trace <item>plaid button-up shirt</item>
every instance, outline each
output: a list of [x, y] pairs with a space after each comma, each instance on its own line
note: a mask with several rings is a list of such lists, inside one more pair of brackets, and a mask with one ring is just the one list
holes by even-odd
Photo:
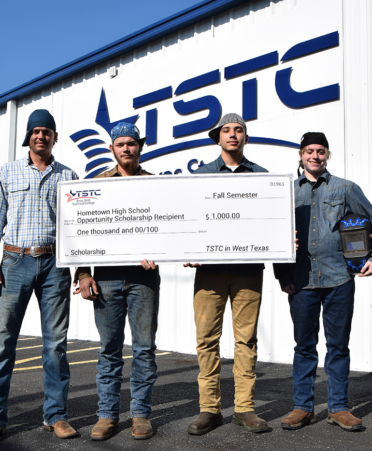
[[52, 161], [43, 173], [34, 165], [29, 157], [14, 161], [6, 164], [0, 168], [0, 230], [5, 243], [13, 246], [24, 247], [50, 245], [55, 243], [56, 233], [57, 182], [61, 181], [78, 179], [77, 174], [67, 167], [55, 161], [52, 155]]

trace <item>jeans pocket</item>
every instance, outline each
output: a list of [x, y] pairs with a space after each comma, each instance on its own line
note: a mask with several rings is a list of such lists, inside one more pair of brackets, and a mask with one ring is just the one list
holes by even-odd
[[21, 256], [20, 254], [12, 253], [5, 251], [4, 250], [1, 266], [5, 268], [13, 266], [17, 264]]

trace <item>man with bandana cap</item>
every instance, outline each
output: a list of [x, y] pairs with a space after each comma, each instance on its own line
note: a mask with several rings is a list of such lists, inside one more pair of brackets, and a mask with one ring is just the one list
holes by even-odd
[[31, 295], [34, 291], [40, 307], [43, 345], [44, 391], [44, 426], [46, 430], [53, 431], [59, 438], [71, 438], [77, 436], [77, 432], [69, 425], [66, 407], [70, 376], [69, 367], [66, 354], [67, 344], [66, 340], [69, 318], [71, 278], [69, 268], [57, 268], [55, 252], [56, 228], [56, 194], [57, 182], [77, 179], [77, 174], [67, 167], [57, 162], [52, 155], [52, 149], [58, 138], [54, 118], [46, 109], [35, 110], [30, 116], [27, 125], [27, 131], [23, 146], [29, 148], [28, 154], [22, 159], [5, 164], [0, 170], [0, 228], [4, 242], [4, 250], [1, 268], [0, 317], [0, 436], [4, 434], [8, 419], [7, 401], [15, 358], [16, 345], [22, 322]]
[[[200, 370], [198, 378], [199, 390], [200, 416], [188, 426], [188, 433], [194, 435], [203, 435], [224, 422], [221, 414], [220, 367], [219, 342], [222, 331], [223, 316], [228, 297], [231, 303], [235, 344], [234, 358], [235, 408], [233, 422], [251, 432], [263, 432], [269, 430], [266, 421], [258, 417], [254, 412], [255, 382], [255, 368], [257, 357], [257, 325], [261, 300], [264, 264], [226, 264], [202, 265], [189, 263], [184, 266], [197, 267], [194, 289], [194, 305], [197, 342], [197, 353]], [[230, 113], [223, 117], [216, 128], [209, 132], [210, 138], [221, 147], [221, 155], [214, 161], [199, 168], [193, 173], [248, 173], [267, 172], [267, 170], [245, 158], [243, 152], [248, 139], [245, 121], [238, 114]]]
[[[153, 385], [157, 379], [155, 357], [155, 339], [159, 302], [159, 292], [160, 280], [158, 266], [152, 261], [143, 260], [139, 266], [95, 267], [93, 279], [90, 268], [79, 268], [75, 277], [79, 279], [80, 289], [83, 298], [93, 301], [96, 325], [100, 335], [101, 347], [99, 352], [97, 386], [99, 398], [97, 415], [99, 419], [91, 433], [91, 440], [105, 440], [112, 436], [118, 424], [120, 411], [120, 394], [123, 362], [122, 353], [123, 348], [125, 319], [128, 314], [132, 337], [132, 348], [133, 352], [132, 369], [130, 376], [131, 396], [132, 438], [137, 439], [148, 439], [154, 434], [149, 418], [151, 414]], [[140, 138], [138, 127], [129, 123], [120, 123], [111, 130], [112, 143], [110, 149], [118, 163], [115, 168], [100, 175], [98, 177], [114, 177], [151, 175], [139, 166], [140, 153], [147, 138]]]
[[[324, 368], [327, 375], [328, 399], [328, 423], [338, 425], [346, 431], [357, 431], [365, 429], [361, 420], [352, 415], [348, 410], [348, 381], [350, 358], [348, 346], [352, 320], [355, 288], [354, 277], [349, 274], [343, 254], [339, 229], [340, 220], [346, 215], [352, 213], [365, 215], [372, 220], [372, 206], [359, 187], [353, 182], [331, 175], [326, 169], [330, 153], [326, 136], [319, 132], [308, 132], [303, 135], [300, 146], [300, 166], [304, 171], [295, 182], [295, 208], [296, 226], [299, 242], [295, 264], [275, 264], [274, 269], [283, 291], [289, 295], [290, 312], [294, 325], [294, 336], [296, 343], [293, 367], [294, 401], [294, 411], [280, 422], [283, 429], [296, 430], [316, 421], [314, 410], [314, 388], [318, 359], [316, 347], [318, 342], [319, 322], [321, 307], [322, 311], [327, 350]], [[362, 268], [360, 277], [372, 275], [372, 258]]]

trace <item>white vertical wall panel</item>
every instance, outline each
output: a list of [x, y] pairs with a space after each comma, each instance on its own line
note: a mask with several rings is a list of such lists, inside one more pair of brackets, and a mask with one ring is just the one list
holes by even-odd
[[[258, 81], [258, 118], [248, 123], [248, 134], [297, 142], [305, 131], [324, 131], [328, 137], [333, 155], [329, 168], [332, 173], [358, 182], [368, 196], [372, 198], [369, 177], [371, 166], [369, 154], [371, 114], [371, 9], [369, 0], [255, 0], [170, 35], [54, 85], [18, 101], [16, 144], [16, 158], [22, 158], [28, 150], [21, 147], [29, 114], [37, 108], [49, 108], [56, 120], [60, 138], [53, 152], [57, 160], [76, 170], [83, 179], [88, 160], [68, 136], [87, 127], [97, 129], [108, 147], [110, 141], [107, 133], [95, 123], [99, 98], [104, 87], [111, 122], [139, 113], [138, 126], [145, 135], [147, 107], [132, 110], [133, 98], [167, 86], [176, 87], [183, 81], [219, 68], [221, 75], [221, 82], [156, 103], [159, 123], [157, 145], [145, 147], [144, 152], [181, 141], [172, 139], [173, 126], [207, 116], [203, 111], [185, 117], [176, 114], [172, 102], [181, 99], [186, 101], [207, 95], [216, 96], [221, 102], [223, 114], [233, 111], [242, 112], [242, 82], [256, 77]], [[195, 328], [193, 318], [193, 286], [194, 270], [177, 265], [162, 265], [161, 270], [161, 294], [157, 342], [159, 349], [195, 353]], [[291, 363], [293, 356], [293, 332], [287, 298], [273, 277], [271, 265], [266, 265], [259, 329], [259, 360]], [[339, 32], [341, 45], [228, 80], [224, 78], [224, 67], [277, 50], [280, 58], [295, 44], [335, 31]], [[356, 307], [351, 342], [352, 368], [371, 370], [371, 349], [370, 345], [371, 307], [370, 280], [362, 280], [357, 283]], [[280, 101], [275, 88], [275, 75], [277, 70], [293, 67], [291, 82], [293, 89], [300, 92], [336, 83], [341, 84], [340, 100], [301, 109], [290, 109]], [[295, 172], [297, 168], [297, 151], [289, 147], [247, 144], [246, 156], [273, 172]], [[187, 163], [194, 158], [208, 162], [216, 158], [220, 150], [217, 145], [174, 153], [147, 162], [143, 166], [151, 172], [157, 173], [180, 168], [187, 173]], [[72, 296], [69, 338], [98, 340], [91, 303], [78, 296]], [[233, 357], [234, 346], [229, 304], [225, 312], [221, 351], [223, 357]], [[36, 335], [41, 334], [37, 302], [33, 299], [27, 312], [21, 333]], [[0, 110], [0, 143], [4, 142], [6, 111]], [[117, 69], [118, 75], [111, 80], [106, 71], [114, 65]], [[324, 357], [324, 338], [319, 343], [320, 362]], [[207, 137], [207, 131], [194, 134], [197, 139]], [[126, 343], [130, 343], [130, 330], [126, 327]]]
[[[371, 154], [372, 144], [372, 133], [371, 129], [372, 117], [372, 37], [371, 33], [372, 21], [372, 6], [370, 0], [343, 0], [344, 52], [344, 73], [345, 81], [344, 85], [345, 107], [345, 176], [359, 185], [370, 200], [372, 199], [372, 158]], [[371, 370], [371, 337], [372, 301], [372, 279], [356, 278], [356, 299], [351, 341], [351, 363], [354, 368]]]

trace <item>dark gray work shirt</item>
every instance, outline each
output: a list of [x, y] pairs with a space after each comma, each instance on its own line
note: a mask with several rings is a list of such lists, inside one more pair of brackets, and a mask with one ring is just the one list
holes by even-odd
[[[264, 268], [264, 264], [203, 264], [198, 270], [214, 274], [229, 273], [238, 275], [251, 276], [259, 274]], [[194, 173], [195, 174], [224, 173], [232, 172], [225, 164], [220, 154], [218, 159], [197, 169]], [[242, 162], [233, 173], [252, 172], [268, 172], [266, 169], [248, 160], [244, 157]], [[228, 229], [225, 233], [229, 233]]]
[[314, 186], [303, 174], [295, 181], [295, 212], [297, 236], [299, 240], [299, 247], [296, 257], [296, 263], [288, 264], [274, 265], [275, 276], [279, 279], [282, 288], [291, 284], [295, 285], [296, 290], [333, 287], [341, 285], [351, 280], [343, 254], [339, 228], [340, 220], [347, 214], [362, 214], [366, 216], [372, 221], [372, 205], [365, 196], [359, 186], [352, 182], [332, 175], [326, 170], [318, 179]]

